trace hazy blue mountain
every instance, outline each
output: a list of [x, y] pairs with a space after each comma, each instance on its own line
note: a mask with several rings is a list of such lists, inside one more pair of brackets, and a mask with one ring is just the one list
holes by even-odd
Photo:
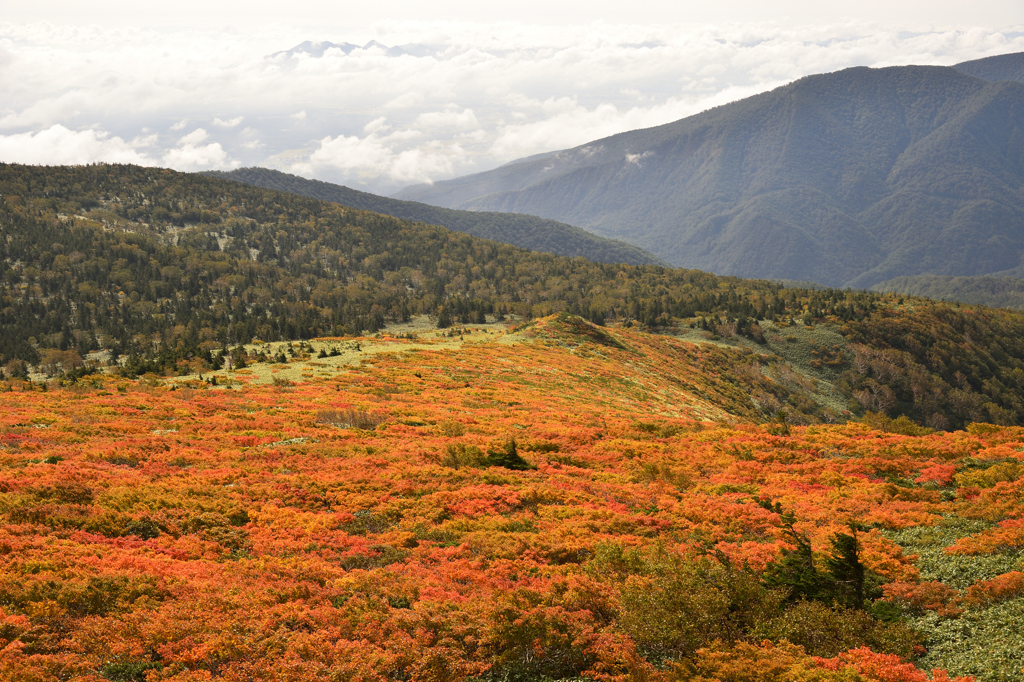
[[382, 49], [388, 57], [395, 57], [406, 55], [417, 57], [429, 56], [438, 52], [438, 48], [432, 46], [420, 44], [409, 44], [390, 47], [375, 40], [371, 40], [363, 46], [346, 42], [342, 43], [335, 43], [327, 41], [305, 41], [288, 50], [276, 52], [270, 55], [270, 58], [276, 58], [282, 55], [289, 58], [302, 54], [315, 58], [323, 57], [327, 50], [334, 48], [338, 49], [347, 55], [357, 50], [368, 50], [375, 47]]
[[1024, 52], [996, 56], [964, 62], [954, 65], [955, 69], [965, 74], [991, 81], [1014, 81], [1024, 83]]
[[288, 50], [276, 52], [270, 55], [270, 58], [276, 58], [282, 55], [290, 58], [291, 57], [302, 54], [317, 58], [322, 57], [327, 50], [334, 48], [341, 50], [346, 55], [357, 49], [361, 49], [359, 45], [348, 43], [335, 43], [328, 41], [305, 41]]
[[[487, 172], [403, 190], [395, 196], [453, 208], [528, 213], [563, 221], [639, 245], [674, 264], [725, 274], [865, 287], [903, 275], [1016, 275], [1024, 254], [1024, 85], [1013, 82], [990, 82], [949, 67], [908, 66], [874, 69], [861, 67], [803, 78], [783, 87], [662, 126], [623, 133], [571, 149], [518, 161]], [[995, 74], [994, 61], [979, 68]]]
[[893, 292], [963, 303], [1024, 310], [1024, 279], [1010, 277], [980, 276], [956, 277], [929, 275], [919, 275], [894, 278], [875, 285], [870, 290], [877, 292]]
[[269, 189], [279, 190], [410, 220], [443, 226], [449, 229], [533, 250], [573, 257], [581, 256], [596, 262], [668, 265], [664, 261], [638, 247], [622, 241], [604, 238], [568, 224], [524, 214], [467, 211], [442, 208], [421, 203], [398, 200], [356, 190], [343, 186], [304, 178], [264, 168], [244, 168], [229, 172], [212, 171], [204, 174]]

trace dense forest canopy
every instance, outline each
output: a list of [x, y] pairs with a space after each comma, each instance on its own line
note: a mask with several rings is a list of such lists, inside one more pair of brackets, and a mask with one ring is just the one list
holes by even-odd
[[564, 310], [600, 323], [638, 324], [658, 331], [698, 327], [713, 335], [760, 339], [759, 321], [835, 325], [846, 340], [846, 349], [810, 349], [831, 363], [837, 388], [850, 398], [852, 410], [904, 415], [937, 428], [957, 427], [973, 420], [1020, 424], [1024, 415], [1024, 317], [1018, 313], [850, 291], [789, 289], [775, 283], [717, 276], [693, 270], [600, 263], [525, 250], [464, 234], [285, 193], [174, 171], [115, 165], [51, 168], [0, 165], [0, 279], [3, 283], [0, 348], [3, 363], [38, 363], [47, 350], [85, 354], [100, 347], [129, 358], [124, 372], [173, 372], [185, 359], [211, 358], [211, 351], [255, 339], [276, 340], [359, 334], [419, 314], [431, 314], [439, 324], [470, 323], [512, 314], [528, 319]]
[[979, 78], [992, 81], [1015, 81], [1024, 83], [1024, 53], [1019, 52], [1010, 54], [998, 55], [959, 63], [952, 67], [963, 73]]
[[574, 226], [525, 214], [453, 210], [416, 202], [398, 200], [352, 189], [344, 186], [304, 178], [269, 169], [253, 167], [226, 172], [210, 171], [207, 175], [337, 203], [350, 207], [446, 227], [452, 230], [533, 250], [573, 257], [580, 256], [596, 262], [669, 265], [652, 254], [625, 242], [601, 237]]
[[1019, 309], [1024, 309], [1024, 279], [1013, 277], [989, 277], [985, 276], [957, 277], [930, 275], [919, 275], [895, 278], [875, 285], [870, 290], [881, 292], [893, 292], [942, 300], [958, 301], [962, 303]]

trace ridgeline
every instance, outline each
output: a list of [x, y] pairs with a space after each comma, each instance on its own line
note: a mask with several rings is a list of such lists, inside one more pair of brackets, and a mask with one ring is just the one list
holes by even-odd
[[[806, 77], [785, 86], [661, 126], [619, 134], [571, 149], [522, 160], [487, 172], [404, 190], [395, 196], [454, 208], [521, 212], [569, 222], [608, 237], [625, 239], [678, 266], [740, 276], [812, 281], [832, 286], [868, 287], [900, 276], [1021, 276], [1024, 238], [1019, 228], [1024, 217], [1024, 84], [1007, 80], [1020, 66], [1020, 54], [957, 67], [905, 66], [876, 69], [861, 67]], [[986, 74], [998, 83], [962, 72]]]
[[[2, 165], [0, 169], [0, 235], [2, 288], [0, 355], [8, 375], [24, 374], [26, 364], [68, 352], [66, 366], [77, 366], [89, 351], [104, 349], [126, 358], [118, 370], [124, 373], [177, 373], [182, 366], [216, 362], [215, 351], [257, 339], [268, 341], [362, 334], [426, 313], [440, 326], [479, 323], [512, 315], [527, 320], [563, 311], [597, 323], [632, 326], [745, 348], [755, 371], [761, 362], [802, 362], [848, 399], [848, 413], [801, 402], [795, 389], [780, 393], [781, 406], [809, 422], [841, 420], [868, 411], [909, 418], [936, 428], [956, 428], [975, 420], [1020, 425], [1024, 416], [1024, 314], [864, 292], [783, 288], [780, 284], [649, 265], [606, 264], [525, 250], [442, 228], [207, 176], [131, 166], [41, 167]], [[788, 327], [800, 352], [788, 357]], [[830, 330], [828, 336], [803, 335], [813, 329]]]
[[204, 174], [268, 189], [280, 190], [345, 206], [444, 227], [456, 231], [517, 246], [526, 249], [572, 257], [584, 257], [594, 262], [669, 265], [655, 256], [626, 242], [601, 237], [574, 226], [525, 214], [453, 210], [410, 201], [403, 201], [356, 190], [343, 186], [304, 178], [265, 168], [245, 168], [227, 172], [211, 171]]

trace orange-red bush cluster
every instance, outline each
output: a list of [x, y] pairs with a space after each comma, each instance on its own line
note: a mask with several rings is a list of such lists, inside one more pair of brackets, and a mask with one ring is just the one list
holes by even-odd
[[[786, 436], [731, 418], [720, 406], [734, 389], [700, 361], [712, 351], [623, 332], [621, 338], [644, 349], [534, 341], [466, 346], [457, 354], [425, 348], [404, 355], [382, 356], [334, 379], [289, 386], [176, 389], [97, 378], [91, 387], [33, 392], [14, 384], [0, 418], [0, 678], [15, 680], [462, 680], [485, 676], [497, 666], [556, 678], [579, 674], [601, 680], [875, 680], [915, 682], [929, 678], [904, 659], [859, 648], [815, 658], [793, 644], [742, 640], [705, 645], [674, 664], [648, 656], [650, 641], [681, 652], [669, 615], [656, 623], [623, 615], [649, 588], [670, 591], [677, 574], [628, 568], [642, 557], [675, 567], [697, 556], [722, 556], [710, 575], [737, 576], [744, 563], [757, 573], [789, 547], [780, 517], [758, 504], [763, 499], [781, 502], [818, 551], [853, 522], [877, 528], [861, 534], [864, 563], [891, 582], [888, 595], [924, 609], [950, 603], [942, 588], [918, 582], [912, 559], [878, 531], [934, 523], [966, 502], [915, 480], [947, 485], [955, 464], [997, 445], [1024, 443], [1024, 429], [907, 436], [878, 432], [861, 425], [792, 427]], [[1022, 588], [1019, 572], [970, 588], [964, 603], [1001, 598]], [[1018, 540], [1021, 521], [1005, 521], [989, 536], [953, 551], [979, 551]], [[511, 442], [530, 468], [487, 466], [489, 453], [507, 453]], [[972, 489], [978, 514], [1002, 503]]]

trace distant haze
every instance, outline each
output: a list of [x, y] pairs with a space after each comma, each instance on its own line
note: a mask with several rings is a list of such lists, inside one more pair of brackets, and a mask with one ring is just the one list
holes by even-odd
[[[810, 11], [801, 25], [801, 2], [777, 4], [779, 20], [768, 22], [762, 10], [720, 15], [719, 23], [657, 24], [655, 4], [639, 3], [636, 24], [606, 23], [620, 19], [608, 2], [579, 13], [586, 25], [573, 24], [560, 14], [534, 14], [534, 23], [498, 23], [501, 13], [467, 12], [468, 21], [430, 20], [409, 8], [408, 21], [396, 21], [402, 3], [385, 4], [388, 13], [354, 12], [347, 27], [328, 12], [321, 21], [308, 12], [290, 25], [257, 28], [282, 17], [257, 2], [226, 28], [221, 4], [200, 22], [190, 21], [187, 2], [174, 4], [181, 12], [118, 14], [118, 3], [89, 5], [97, 23], [88, 23], [80, 4], [48, 3], [51, 23], [0, 24], [0, 161], [52, 164], [118, 161], [196, 170], [264, 166], [381, 193], [487, 169], [530, 154], [570, 147], [617, 132], [661, 124], [786, 83], [801, 76], [858, 65], [941, 64], [1024, 50], [1024, 19], [1017, 3], [982, 3], [972, 10], [985, 27], [974, 26], [952, 2], [918, 7], [931, 25], [894, 13], [887, 23], [873, 23], [846, 5], [849, 21]], [[28, 6], [5, 13], [5, 18], [26, 21], [45, 18]], [[693, 5], [692, 22], [712, 19]], [[439, 5], [460, 17], [460, 2]], [[739, 18], [761, 19], [766, 23], [723, 23]], [[678, 22], [688, 18], [675, 9], [665, 17]]]

